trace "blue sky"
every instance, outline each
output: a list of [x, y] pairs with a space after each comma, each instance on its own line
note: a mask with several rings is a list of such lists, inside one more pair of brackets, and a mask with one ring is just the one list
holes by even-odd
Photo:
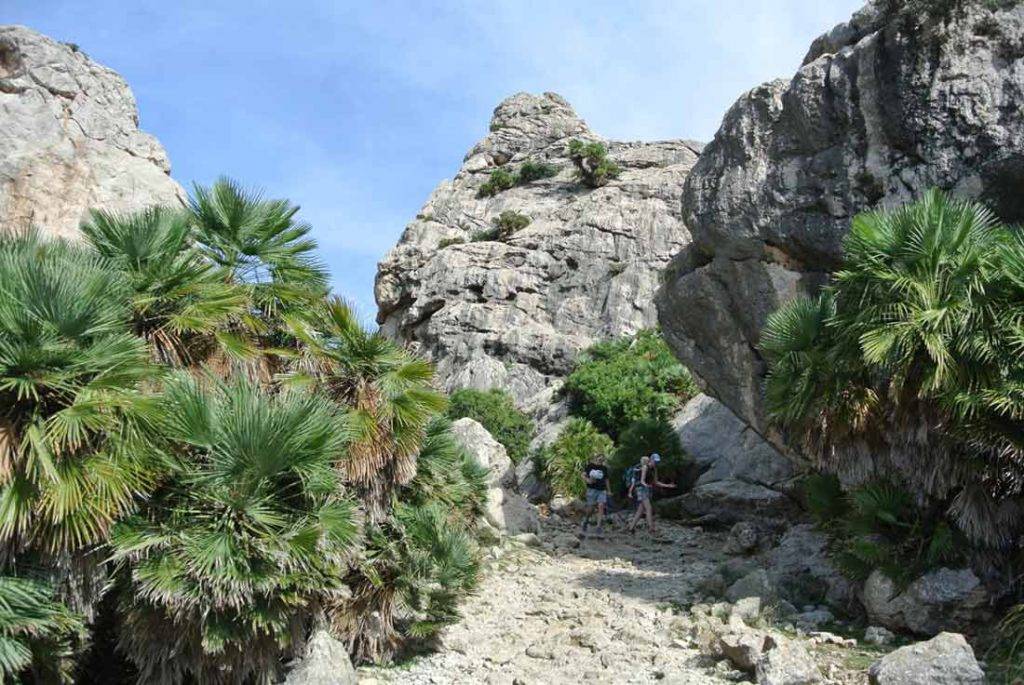
[[566, 97], [597, 133], [617, 139], [711, 138], [726, 108], [744, 91], [765, 80], [793, 74], [813, 38], [849, 16], [863, 0], [617, 0], [360, 1], [164, 0], [91, 0], [86, 10], [80, 0], [0, 0], [0, 23], [20, 23], [79, 46], [93, 58], [117, 70], [129, 81], [139, 102], [142, 128], [156, 135], [170, 152], [174, 177], [186, 186], [225, 174], [302, 205], [302, 216], [312, 223], [337, 291], [356, 302], [365, 317], [374, 315], [372, 286], [376, 265], [440, 180], [453, 175], [471, 144], [486, 134], [491, 111], [500, 100], [516, 91], [555, 91]]

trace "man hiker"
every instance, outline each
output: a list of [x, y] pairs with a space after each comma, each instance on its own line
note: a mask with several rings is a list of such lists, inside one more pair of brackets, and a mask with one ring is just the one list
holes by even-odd
[[589, 463], [585, 467], [583, 471], [583, 477], [586, 484], [586, 508], [580, 534], [582, 538], [586, 536], [591, 517], [596, 509], [598, 515], [596, 537], [602, 537], [607, 504], [610, 493], [610, 481], [608, 477], [608, 472], [605, 455], [598, 455]]
[[661, 459], [659, 454], [653, 453], [650, 457], [646, 456], [642, 457], [639, 465], [635, 469], [629, 488], [629, 498], [636, 498], [637, 509], [627, 529], [631, 534], [638, 524], [641, 516], [645, 514], [649, 532], [652, 537], [656, 535], [651, 498], [653, 487], [675, 488], [675, 483], [660, 482], [657, 476], [657, 465]]

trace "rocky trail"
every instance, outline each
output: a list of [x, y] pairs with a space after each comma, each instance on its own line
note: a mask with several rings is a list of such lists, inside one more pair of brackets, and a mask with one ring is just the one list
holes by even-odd
[[[478, 593], [464, 604], [464, 620], [444, 632], [436, 653], [415, 657], [394, 667], [360, 669], [360, 683], [496, 683], [718, 683], [756, 680], [754, 673], [739, 670], [731, 660], [710, 654], [701, 645], [702, 613], [730, 611], [728, 604], [704, 605], [706, 582], [727, 559], [727, 534], [664, 522], [653, 541], [644, 530], [630, 537], [619, 515], [602, 539], [577, 540], [575, 523], [556, 514], [545, 518], [542, 535], [519, 535], [492, 549], [489, 567]], [[819, 682], [867, 683], [863, 669], [845, 665], [876, 658], [845, 645], [815, 645], [807, 638], [823, 676]], [[763, 617], [747, 616], [752, 625]]]

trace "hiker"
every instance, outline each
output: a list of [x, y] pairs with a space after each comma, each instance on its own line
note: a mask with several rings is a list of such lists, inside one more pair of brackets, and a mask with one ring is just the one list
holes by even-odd
[[598, 455], [589, 463], [585, 467], [583, 471], [583, 477], [586, 484], [586, 507], [580, 535], [585, 538], [592, 514], [596, 510], [598, 515], [596, 537], [603, 537], [603, 527], [608, 499], [610, 495], [610, 481], [608, 477], [608, 472], [605, 455]]
[[629, 497], [637, 500], [637, 509], [627, 529], [631, 534], [635, 529], [642, 515], [646, 515], [649, 534], [656, 536], [651, 498], [653, 488], [657, 487], [672, 488], [676, 487], [674, 483], [659, 482], [657, 475], [657, 465], [660, 461], [660, 454], [654, 453], [651, 455], [642, 457], [639, 465], [634, 468], [634, 474], [631, 480], [629, 490]]

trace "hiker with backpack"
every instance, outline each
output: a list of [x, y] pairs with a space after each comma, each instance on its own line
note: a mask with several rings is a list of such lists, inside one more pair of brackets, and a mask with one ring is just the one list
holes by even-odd
[[598, 517], [596, 533], [596, 537], [602, 537], [608, 499], [611, 493], [606, 460], [603, 455], [597, 455], [592, 462], [587, 464], [582, 473], [586, 486], [586, 508], [580, 534], [581, 538], [586, 536], [591, 516], [596, 510]]
[[660, 461], [660, 454], [654, 453], [651, 455], [642, 457], [640, 463], [627, 471], [629, 478], [629, 488], [628, 495], [630, 499], [636, 498], [637, 504], [637, 509], [627, 529], [630, 533], [634, 532], [642, 515], [646, 515], [647, 523], [649, 532], [652, 536], [656, 535], [651, 498], [654, 487], [672, 488], [676, 487], [674, 483], [661, 482], [657, 476], [657, 465]]

